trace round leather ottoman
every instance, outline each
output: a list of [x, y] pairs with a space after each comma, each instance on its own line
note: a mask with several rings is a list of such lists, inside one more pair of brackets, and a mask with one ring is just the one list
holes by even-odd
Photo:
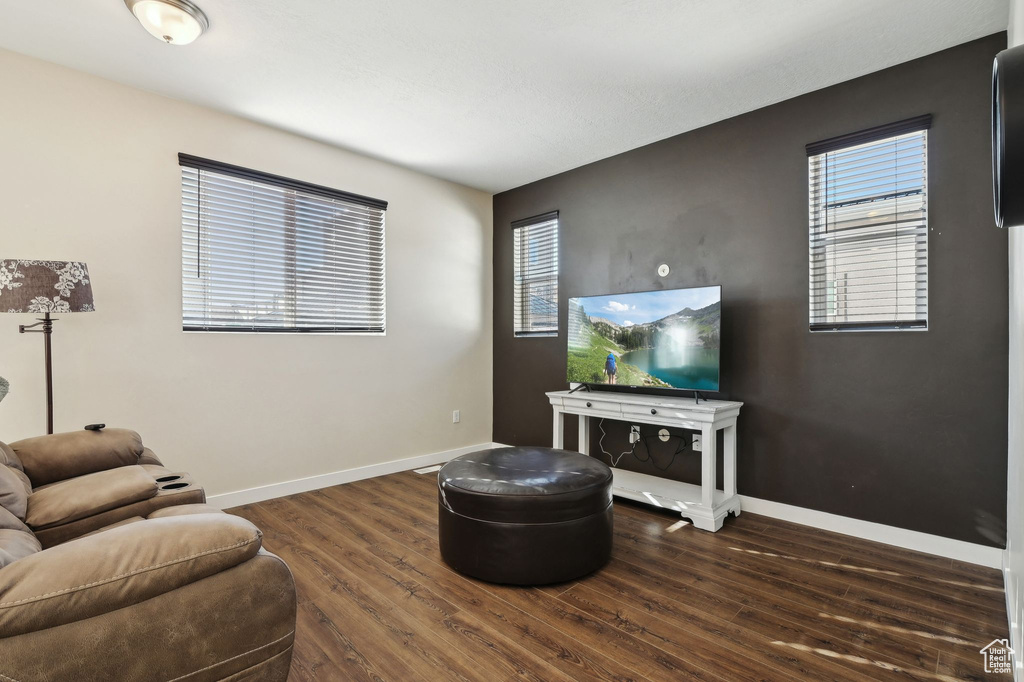
[[457, 571], [488, 582], [523, 585], [536, 585], [567, 581], [595, 571], [609, 560], [612, 543], [612, 472], [606, 464], [583, 454], [560, 450], [531, 447], [507, 447], [477, 452], [450, 460], [438, 473], [439, 541], [442, 558]]

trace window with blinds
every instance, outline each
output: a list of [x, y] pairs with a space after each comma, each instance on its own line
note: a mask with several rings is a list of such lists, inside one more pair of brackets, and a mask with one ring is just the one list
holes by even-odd
[[553, 212], [512, 223], [514, 239], [514, 336], [555, 336], [558, 330], [558, 212]]
[[319, 333], [385, 333], [385, 219], [386, 202], [180, 153], [182, 180], [182, 300], [183, 330], [192, 331]]
[[924, 116], [808, 145], [809, 169], [809, 315], [811, 331], [927, 329], [928, 277], [927, 168], [927, 135], [932, 117]]

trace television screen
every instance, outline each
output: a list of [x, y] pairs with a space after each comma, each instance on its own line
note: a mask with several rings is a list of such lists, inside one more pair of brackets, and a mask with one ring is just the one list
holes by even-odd
[[719, 391], [721, 300], [721, 286], [705, 287], [574, 298], [569, 299], [567, 379], [571, 383], [618, 385], [638, 387]]

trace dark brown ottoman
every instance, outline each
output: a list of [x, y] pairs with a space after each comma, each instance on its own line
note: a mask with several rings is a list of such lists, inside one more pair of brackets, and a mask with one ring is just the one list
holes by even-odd
[[508, 447], [481, 451], [450, 460], [438, 473], [439, 537], [441, 556], [450, 566], [461, 573], [490, 582], [523, 585], [537, 585], [567, 581], [594, 572], [609, 560], [612, 543], [612, 474], [610, 468], [601, 461], [575, 452], [535, 447]]

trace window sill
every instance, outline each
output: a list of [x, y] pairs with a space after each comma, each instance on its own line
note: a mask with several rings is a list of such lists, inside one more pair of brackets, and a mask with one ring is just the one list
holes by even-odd
[[353, 337], [359, 336], [386, 337], [386, 331], [376, 332], [363, 331], [339, 332], [316, 331], [312, 332], [284, 331], [274, 331], [266, 330], [262, 331], [244, 330], [212, 330], [183, 329], [183, 334], [236, 336], [240, 335], [250, 335], [270, 337], [277, 336], [320, 336]]
[[809, 332], [813, 334], [845, 333], [882, 332], [924, 332], [928, 331], [927, 325], [903, 326], [899, 326], [891, 325], [867, 326], [813, 326], [809, 328]]

